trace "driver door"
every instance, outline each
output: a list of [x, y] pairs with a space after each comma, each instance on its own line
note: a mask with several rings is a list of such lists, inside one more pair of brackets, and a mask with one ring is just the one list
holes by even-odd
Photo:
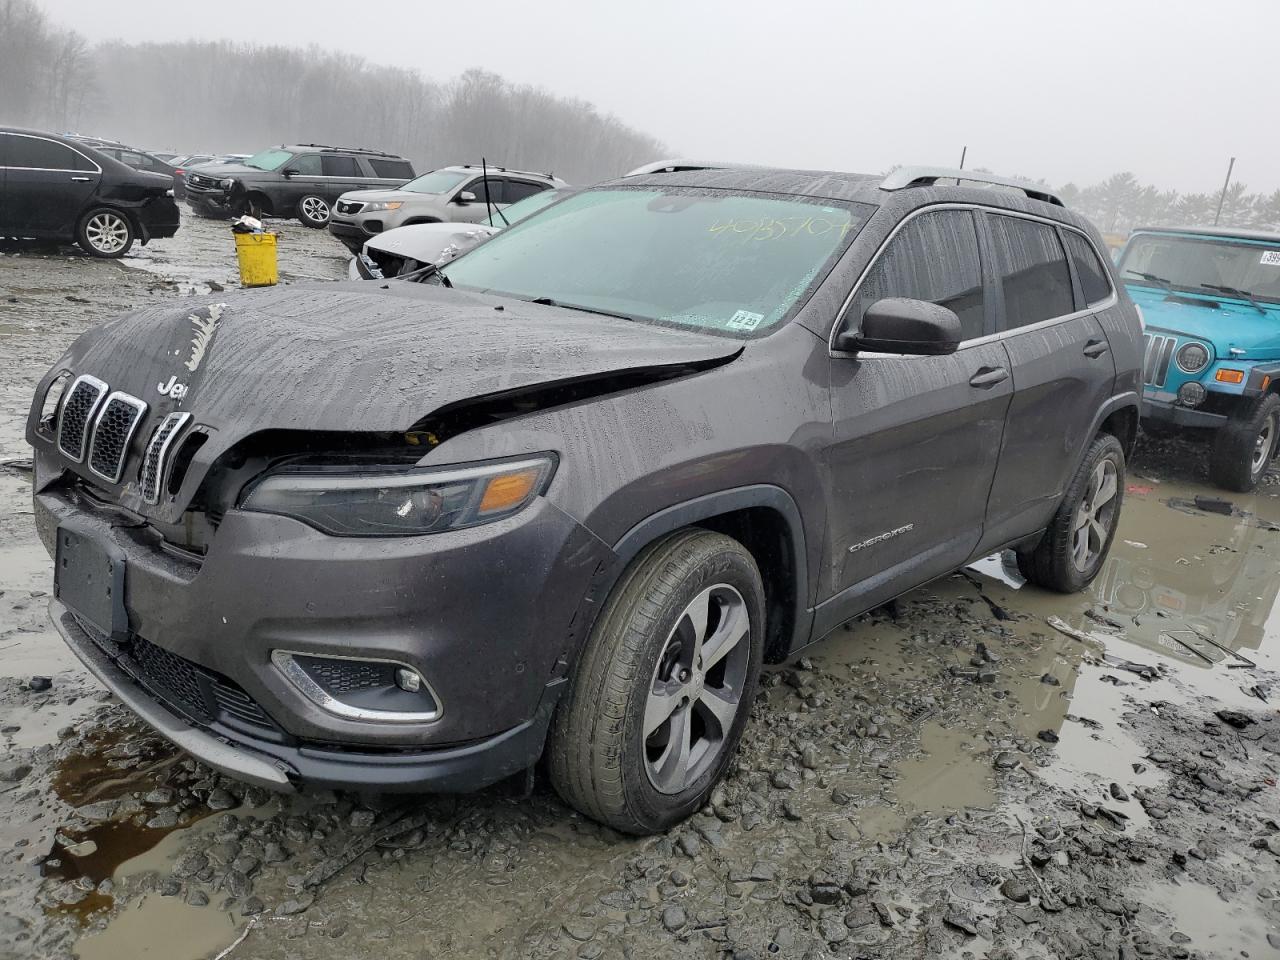
[[930, 301], [952, 309], [961, 320], [963, 342], [953, 355], [913, 356], [861, 352], [831, 358], [831, 394], [835, 435], [828, 453], [830, 601], [820, 606], [819, 626], [826, 628], [963, 564], [979, 543], [1013, 389], [1003, 344], [982, 340], [993, 325], [973, 211], [949, 209], [923, 212], [909, 219], [879, 252], [847, 309], [856, 317], [881, 298], [900, 297]]

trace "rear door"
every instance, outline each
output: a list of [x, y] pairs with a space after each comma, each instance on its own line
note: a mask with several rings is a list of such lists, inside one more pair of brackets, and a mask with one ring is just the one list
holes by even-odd
[[1048, 221], [989, 211], [983, 215], [997, 278], [997, 321], [1001, 341], [1008, 353], [1014, 389], [988, 511], [988, 523], [982, 546], [986, 551], [1043, 528], [1054, 514], [1089, 439], [1095, 413], [1112, 393], [1115, 370], [1106, 335], [1073, 281], [1062, 236], [1064, 229]]
[[74, 235], [77, 221], [97, 190], [102, 174], [100, 166], [86, 154], [54, 140], [34, 135], [5, 133], [7, 162], [5, 178], [6, 216], [15, 235], [68, 238]]
[[931, 301], [953, 309], [961, 319], [963, 343], [949, 356], [911, 356], [863, 352], [832, 357], [831, 369], [834, 440], [828, 453], [831, 589], [838, 598], [820, 620], [825, 627], [964, 563], [979, 542], [1012, 389], [1004, 348], [989, 336], [994, 320], [990, 305], [990, 282], [984, 277], [974, 211], [967, 209], [939, 209], [916, 214], [903, 225], [873, 260], [847, 309], [857, 316], [881, 298], [900, 297]]
[[370, 189], [373, 183], [362, 168], [359, 159], [353, 155], [337, 153], [325, 153], [321, 155], [322, 177], [324, 182], [322, 195], [331, 206], [342, 194], [355, 190]]

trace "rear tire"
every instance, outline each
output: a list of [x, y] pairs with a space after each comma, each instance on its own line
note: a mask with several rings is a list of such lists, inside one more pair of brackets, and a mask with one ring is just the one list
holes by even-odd
[[1114, 539], [1119, 519], [1125, 489], [1125, 460], [1123, 448], [1118, 439], [1109, 434], [1099, 434], [1092, 443], [1052, 520], [1034, 549], [1017, 554], [1019, 570], [1028, 581], [1046, 589], [1064, 593], [1073, 593], [1084, 589], [1099, 573]]
[[298, 218], [305, 226], [317, 229], [324, 228], [329, 222], [331, 211], [328, 202], [323, 198], [317, 195], [306, 195], [299, 200], [297, 207]]
[[646, 549], [626, 571], [603, 607], [556, 713], [549, 736], [548, 767], [559, 796], [583, 814], [624, 833], [641, 835], [665, 830], [701, 808], [730, 763], [751, 709], [762, 660], [765, 607], [763, 584], [753, 557], [740, 543], [724, 535], [694, 528], [677, 533]]
[[1215, 437], [1210, 465], [1210, 477], [1217, 486], [1233, 491], [1250, 492], [1257, 487], [1277, 451], [1277, 444], [1280, 439], [1280, 397], [1274, 394], [1267, 394], [1252, 403], [1239, 414], [1231, 417], [1226, 426], [1219, 430]]
[[76, 239], [79, 246], [91, 257], [113, 259], [123, 257], [132, 246], [135, 238], [135, 231], [129, 218], [118, 210], [104, 207], [92, 209], [82, 217], [77, 227]]

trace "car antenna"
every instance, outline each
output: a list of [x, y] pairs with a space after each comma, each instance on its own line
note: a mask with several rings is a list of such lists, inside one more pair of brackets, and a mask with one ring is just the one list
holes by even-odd
[[482, 156], [482, 180], [484, 184], [486, 197], [486, 205], [488, 212], [488, 219], [491, 227], [495, 210], [507, 226], [511, 225], [500, 209], [496, 209], [490, 198], [489, 187], [489, 183], [487, 177], [487, 160]]

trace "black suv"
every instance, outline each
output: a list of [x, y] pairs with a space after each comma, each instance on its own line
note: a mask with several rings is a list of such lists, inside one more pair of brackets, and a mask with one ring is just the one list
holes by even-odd
[[473, 789], [529, 767], [546, 751], [555, 787], [576, 808], [625, 832], [659, 831], [700, 808], [725, 770], [746, 721], [762, 662], [779, 662], [855, 615], [980, 557], [1011, 547], [1030, 581], [1057, 591], [1081, 590], [1099, 572], [1116, 531], [1139, 414], [1141, 323], [1089, 224], [1036, 187], [1008, 180], [949, 186], [960, 171], [903, 168], [889, 177], [733, 168], [642, 174], [577, 192], [414, 281], [294, 286], [145, 308], [84, 334], [40, 382], [29, 419], [37, 525], [57, 561], [52, 619], [71, 647], [113, 691], [174, 742], [226, 773], [285, 790], [311, 783], [385, 790]]
[[0, 237], [76, 242], [92, 257], [121, 258], [137, 240], [144, 245], [151, 239], [174, 236], [179, 226], [179, 212], [173, 197], [173, 176], [136, 170], [83, 143], [46, 132], [0, 127]]
[[331, 208], [341, 194], [355, 190], [388, 189], [397, 187], [416, 176], [411, 162], [397, 155], [365, 149], [306, 144], [282, 146], [263, 150], [239, 163], [224, 163], [187, 169], [185, 176], [186, 198], [194, 211], [205, 216], [218, 217], [254, 212], [262, 216], [295, 217], [308, 227], [324, 228], [329, 220]]

